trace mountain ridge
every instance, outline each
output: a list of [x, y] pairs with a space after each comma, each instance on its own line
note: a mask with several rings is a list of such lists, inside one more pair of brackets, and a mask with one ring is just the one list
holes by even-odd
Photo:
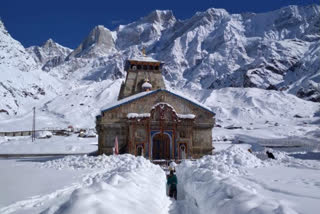
[[[320, 31], [320, 9], [319, 5], [309, 5], [307, 6], [290, 6], [266, 13], [253, 13], [231, 14], [223, 9], [210, 8], [202, 12], [198, 12], [188, 19], [182, 20], [176, 19], [172, 11], [168, 10], [162, 11], [156, 10], [134, 22], [120, 26], [112, 31], [100, 25], [93, 28], [75, 50], [64, 47], [50, 39], [40, 46], [25, 48], [18, 41], [14, 40], [6, 30], [2, 22], [0, 22], [0, 71], [9, 70], [0, 79], [0, 96], [6, 96], [5, 101], [0, 103], [0, 108], [6, 111], [9, 115], [1, 113], [0, 117], [7, 118], [14, 115], [19, 115], [29, 111], [31, 104], [37, 106], [45, 112], [49, 111], [52, 117], [67, 118], [65, 109], [60, 111], [53, 106], [58, 103], [64, 103], [72, 107], [83, 104], [85, 99], [92, 106], [80, 114], [85, 115], [96, 102], [107, 99], [114, 100], [116, 96], [100, 90], [109, 90], [117, 94], [118, 87], [125, 76], [124, 63], [126, 59], [141, 55], [144, 47], [149, 56], [165, 62], [163, 73], [167, 87], [179, 90], [194, 91], [207, 91], [231, 87], [241, 88], [248, 87], [279, 91], [293, 94], [301, 98], [315, 102], [320, 102], [320, 60], [319, 53]], [[21, 72], [29, 72], [30, 76], [25, 73], [23, 86], [15, 86], [15, 81], [20, 81]], [[61, 97], [70, 97], [67, 101]], [[98, 112], [98, 108], [89, 115]]]

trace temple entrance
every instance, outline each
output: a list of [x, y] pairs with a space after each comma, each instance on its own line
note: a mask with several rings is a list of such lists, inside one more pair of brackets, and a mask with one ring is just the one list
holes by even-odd
[[167, 160], [170, 159], [170, 139], [168, 135], [159, 133], [160, 134], [156, 134], [153, 138], [152, 157], [153, 160], [158, 160], [163, 159]]

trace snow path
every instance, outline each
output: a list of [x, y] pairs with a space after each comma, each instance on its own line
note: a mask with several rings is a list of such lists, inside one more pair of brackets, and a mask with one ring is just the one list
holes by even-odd
[[[177, 189], [178, 189], [177, 200], [171, 199], [171, 205], [170, 205], [168, 214], [199, 214], [199, 211], [196, 202], [191, 198], [186, 198], [186, 196], [183, 187], [184, 189], [183, 184], [178, 184]], [[179, 176], [178, 179], [179, 180], [180, 180]], [[183, 183], [182, 179], [180, 182], [182, 181]]]

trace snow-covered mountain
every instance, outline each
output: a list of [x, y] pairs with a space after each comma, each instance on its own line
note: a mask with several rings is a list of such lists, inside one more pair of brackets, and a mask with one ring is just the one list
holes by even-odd
[[42, 66], [42, 70], [47, 71], [49, 71], [51, 68], [56, 66], [64, 62], [65, 59], [72, 51], [73, 50], [62, 46], [55, 42], [51, 39], [48, 39], [43, 45], [39, 46], [32, 46], [26, 49], [33, 57], [38, 64]]
[[57, 91], [61, 87], [60, 80], [38, 69], [39, 65], [37, 62], [18, 41], [14, 40], [6, 30], [2, 22], [0, 20], [0, 118], [9, 118], [18, 116], [29, 112], [33, 106], [37, 106], [46, 100], [49, 100], [57, 96]]
[[[124, 61], [130, 57], [141, 55], [141, 50], [145, 47], [149, 56], [165, 62], [164, 70], [165, 82], [169, 88], [188, 91], [199, 97], [208, 97], [218, 89], [229, 87], [235, 87], [244, 92], [243, 87], [282, 91], [281, 93], [291, 93], [303, 99], [320, 102], [320, 8], [318, 4], [307, 6], [288, 6], [272, 12], [257, 14], [253, 13], [231, 14], [225, 10], [211, 8], [203, 12], [198, 12], [189, 19], [179, 20], [175, 18], [172, 11], [155, 11], [130, 24], [120, 26], [112, 31], [100, 25], [95, 27], [75, 50], [61, 46], [50, 39], [41, 46], [33, 46], [26, 49], [9, 35], [1, 21], [0, 26], [0, 95], [1, 99], [0, 106], [0, 117], [10, 120], [13, 115], [27, 112], [35, 105], [42, 110], [45, 118], [60, 118], [65, 125], [70, 122], [84, 124], [90, 119], [90, 127], [94, 122], [94, 114], [98, 112], [101, 106], [116, 99], [118, 87], [125, 76]], [[26, 91], [30, 100], [26, 101], [22, 91]], [[226, 90], [237, 97], [237, 90]], [[259, 96], [264, 90], [252, 94]], [[213, 104], [205, 103], [215, 109]], [[312, 104], [314, 110], [317, 106]]]
[[284, 90], [306, 99], [318, 102], [320, 98], [319, 77], [319, 66], [320, 62], [319, 51], [320, 34], [319, 30], [320, 24], [319, 6], [315, 5], [308, 6], [289, 6], [272, 12], [257, 14], [252, 13], [238, 14], [230, 14], [223, 9], [209, 9], [203, 12], [199, 12], [189, 19], [185, 20], [177, 20], [171, 11], [155, 11], [135, 22], [125, 25], [121, 25], [114, 31], [110, 31], [102, 26], [95, 27], [79, 46], [79, 47], [68, 56], [66, 62], [51, 69], [58, 73], [66, 69], [72, 72], [86, 68], [82, 79], [99, 80], [124, 77], [123, 60], [134, 55], [139, 55], [143, 47], [147, 47], [147, 53], [157, 59], [165, 62], [165, 78], [172, 87], [198, 89], [217, 89], [225, 87], [256, 87], [265, 89]]
[[113, 37], [111, 31], [103, 26], [99, 25], [94, 28], [90, 33], [86, 39], [80, 44], [76, 50], [75, 50], [68, 56], [67, 60], [74, 57], [81, 58], [95, 58], [101, 56], [107, 55], [114, 47], [115, 46]]

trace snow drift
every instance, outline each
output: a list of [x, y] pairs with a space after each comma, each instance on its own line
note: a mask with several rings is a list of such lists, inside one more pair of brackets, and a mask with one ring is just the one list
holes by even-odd
[[272, 213], [277, 214], [293, 214], [297, 213], [286, 202], [271, 198], [259, 195], [255, 189], [240, 182], [235, 175], [246, 173], [246, 169], [257, 167], [263, 167], [265, 164], [259, 159], [247, 151], [239, 147], [234, 146], [213, 156], [208, 156], [193, 162], [189, 161], [185, 161], [177, 167], [177, 171], [178, 179], [183, 182], [181, 187], [184, 191], [186, 200], [193, 204], [199, 214], [216, 213], [229, 213], [246, 214], [251, 213], [268, 214]]
[[118, 156], [108, 156], [90, 157], [86, 156], [76, 157], [67, 157], [62, 159], [46, 162], [43, 166], [48, 167], [61, 168], [65, 167], [77, 169], [81, 168], [92, 169], [100, 169], [97, 173], [88, 178], [83, 186], [72, 193], [67, 201], [59, 207], [54, 206], [46, 210], [46, 213], [65, 214], [63, 213], [74, 214], [85, 214], [124, 213], [128, 214], [132, 213], [147, 214], [153, 213], [158, 214], [168, 213], [168, 209], [170, 202], [166, 195], [166, 177], [164, 172], [160, 167], [141, 157], [135, 157], [131, 155], [120, 155]]

